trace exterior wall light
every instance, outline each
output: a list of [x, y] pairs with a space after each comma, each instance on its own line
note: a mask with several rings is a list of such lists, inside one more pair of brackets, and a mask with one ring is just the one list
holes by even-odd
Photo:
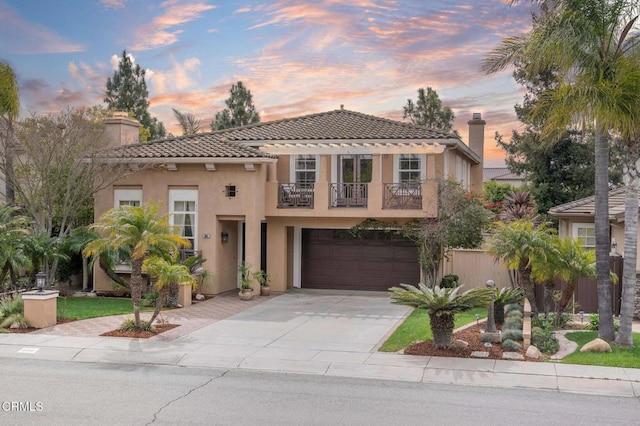
[[229, 241], [229, 233], [226, 231], [222, 231], [221, 234], [221, 243], [223, 244], [227, 244]]
[[42, 292], [46, 285], [46, 274], [41, 271], [35, 275], [36, 283], [36, 285], [38, 289], [38, 292]]

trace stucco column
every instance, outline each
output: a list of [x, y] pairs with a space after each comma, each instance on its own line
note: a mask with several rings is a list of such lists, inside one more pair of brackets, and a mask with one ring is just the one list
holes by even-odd
[[59, 291], [55, 290], [46, 290], [44, 291], [31, 291], [23, 293], [22, 297], [24, 301], [24, 316], [29, 325], [36, 328], [43, 328], [56, 325], [57, 321], [57, 299], [59, 295]]
[[[261, 246], [260, 242], [261, 234], [261, 221], [254, 217], [247, 217], [245, 221], [245, 263], [249, 266], [252, 273], [258, 271], [260, 268], [260, 262], [261, 258], [260, 256]], [[258, 282], [252, 279], [252, 287], [254, 291], [254, 296], [259, 296], [260, 292], [260, 287]]]
[[268, 227], [267, 250], [267, 269], [271, 282], [270, 286], [273, 291], [280, 292], [286, 291], [287, 285], [287, 236], [286, 227], [281, 223], [274, 223], [270, 221]]
[[314, 208], [318, 211], [327, 209], [329, 205], [329, 199], [330, 167], [330, 155], [319, 155], [318, 174], [318, 179], [315, 184], [314, 195]]
[[276, 163], [274, 162], [272, 163], [267, 163], [267, 182], [277, 182], [277, 174]]

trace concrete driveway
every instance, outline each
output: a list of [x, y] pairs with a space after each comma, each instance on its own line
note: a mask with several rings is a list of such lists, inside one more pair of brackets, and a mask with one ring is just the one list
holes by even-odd
[[296, 360], [334, 361], [338, 358], [352, 359], [357, 356], [365, 359], [403, 318], [411, 308], [391, 304], [387, 294], [374, 292], [320, 291], [292, 291], [213, 324], [207, 326], [176, 340], [175, 344], [203, 345], [200, 349], [189, 354], [180, 364], [198, 364], [206, 358], [221, 357], [226, 359], [222, 366], [230, 366], [249, 359]]

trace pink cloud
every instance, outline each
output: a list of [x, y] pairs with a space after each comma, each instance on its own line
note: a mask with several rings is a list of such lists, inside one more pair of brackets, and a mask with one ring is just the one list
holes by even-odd
[[177, 0], [167, 0], [160, 5], [164, 8], [164, 13], [156, 17], [150, 22], [141, 26], [135, 31], [136, 37], [136, 41], [132, 47], [133, 50], [148, 50], [173, 44], [178, 41], [178, 37], [182, 30], [174, 28], [201, 17], [204, 12], [215, 8], [215, 6], [207, 4], [203, 2], [195, 2], [191, 3]]

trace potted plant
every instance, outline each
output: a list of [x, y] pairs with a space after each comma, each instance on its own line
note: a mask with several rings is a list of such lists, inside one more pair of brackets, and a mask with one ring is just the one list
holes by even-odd
[[239, 296], [241, 300], [249, 300], [253, 299], [252, 276], [249, 265], [243, 261], [238, 267], [238, 270], [241, 276], [241, 288], [239, 292]]
[[269, 284], [270, 280], [268, 273], [262, 270], [258, 270], [253, 275], [254, 279], [260, 284], [260, 292], [261, 296], [269, 296], [270, 292], [270, 288]]

